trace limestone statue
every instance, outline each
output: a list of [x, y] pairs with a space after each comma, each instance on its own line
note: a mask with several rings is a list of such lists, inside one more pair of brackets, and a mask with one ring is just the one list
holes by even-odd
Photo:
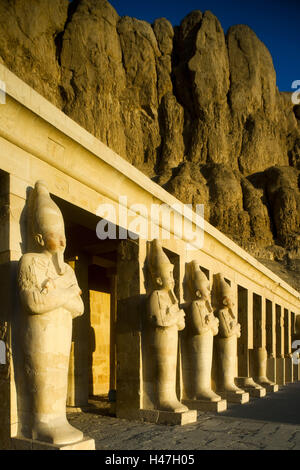
[[219, 321], [213, 314], [210, 299], [210, 287], [208, 279], [200, 268], [198, 263], [194, 259], [188, 266], [186, 277], [189, 294], [191, 301], [187, 304], [186, 311], [187, 334], [188, 338], [189, 354], [193, 376], [193, 395], [189, 398], [199, 400], [204, 400], [214, 402], [220, 401], [221, 397], [212, 391], [211, 386], [211, 374], [213, 350], [213, 338], [218, 332], [218, 327]]
[[218, 391], [223, 392], [237, 394], [241, 394], [245, 392], [235, 385], [237, 351], [237, 338], [239, 338], [241, 334], [240, 325], [237, 321], [236, 315], [233, 309], [234, 305], [233, 294], [231, 288], [220, 273], [215, 275], [215, 285], [216, 303], [217, 307], [215, 313], [216, 317], [219, 319], [219, 331], [216, 340], [219, 358], [219, 363], [220, 367], [219, 374], [220, 381]]
[[34, 251], [23, 255], [19, 264], [18, 283], [22, 308], [22, 318], [24, 326], [23, 343], [25, 367], [25, 377], [27, 388], [29, 407], [27, 411], [27, 427], [30, 438], [48, 442], [59, 445], [73, 443], [79, 441], [83, 438], [82, 432], [71, 426], [68, 422], [66, 416], [66, 406], [68, 371], [72, 332], [72, 319], [83, 314], [84, 308], [79, 287], [73, 269], [64, 262], [64, 253], [66, 242], [63, 217], [60, 210], [51, 198], [45, 182], [38, 180], [31, 196], [31, 203], [28, 214], [30, 222], [31, 235], [36, 244]]
[[156, 408], [161, 411], [178, 412], [183, 412], [188, 411], [188, 408], [179, 402], [176, 393], [176, 379], [178, 344], [178, 331], [184, 329], [185, 325], [185, 315], [184, 311], [180, 309], [174, 290], [173, 266], [164, 252], [158, 240], [154, 239], [150, 245], [150, 250], [147, 263], [152, 283], [152, 288], [147, 300], [147, 317], [149, 326], [151, 329], [151, 354], [155, 363], [156, 376], [155, 378], [157, 393]]

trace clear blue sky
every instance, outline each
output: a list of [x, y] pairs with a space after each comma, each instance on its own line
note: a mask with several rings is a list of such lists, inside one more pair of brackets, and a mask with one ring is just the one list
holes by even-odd
[[280, 91], [293, 91], [290, 84], [295, 80], [300, 80], [300, 0], [206, 0], [186, 0], [182, 1], [174, 0], [109, 0], [120, 16], [130, 16], [145, 20], [151, 23], [157, 18], [165, 16], [175, 27], [191, 11], [197, 9], [202, 11], [209, 10], [216, 15], [221, 23], [225, 33], [229, 27], [235, 24], [247, 24], [253, 29], [259, 38], [268, 48], [272, 56], [277, 76], [277, 85]]

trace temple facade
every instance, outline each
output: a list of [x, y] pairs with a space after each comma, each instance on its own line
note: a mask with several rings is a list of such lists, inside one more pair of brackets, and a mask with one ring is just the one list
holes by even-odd
[[[299, 334], [300, 294], [240, 247], [86, 131], [0, 64], [0, 80], [5, 83], [5, 99], [0, 106], [0, 176], [1, 208], [0, 244], [1, 299], [0, 320], [0, 448], [7, 449], [60, 447], [69, 444], [70, 448], [93, 448], [92, 440], [68, 428], [65, 420], [61, 430], [77, 438], [45, 437], [48, 433], [29, 431], [37, 424], [27, 425], [28, 409], [24, 403], [30, 394], [31, 377], [40, 374], [38, 366], [34, 366], [35, 343], [22, 343], [28, 328], [26, 315], [44, 316], [43, 310], [33, 313], [30, 301], [24, 314], [19, 277], [21, 257], [33, 251], [33, 218], [38, 212], [30, 206], [30, 196], [40, 181], [62, 218], [65, 232], [64, 261], [72, 269], [79, 287], [76, 292], [83, 304], [83, 313], [78, 308], [74, 314], [66, 375], [66, 411], [83, 409], [98, 397], [108, 397], [112, 413], [118, 417], [170, 424], [187, 424], [197, 420], [197, 410], [223, 412], [228, 402], [246, 403], [253, 397], [263, 397], [288, 383], [300, 380], [300, 368], [293, 345]], [[38, 293], [45, 296], [53, 284], [47, 282]], [[49, 340], [49, 354], [59, 355], [57, 347]], [[49, 423], [46, 410], [36, 419]], [[184, 220], [189, 222], [189, 235], [183, 230]], [[57, 276], [62, 265], [57, 257]], [[34, 387], [45, 386], [42, 378]], [[56, 422], [62, 423], [63, 409]], [[45, 396], [54, 392], [45, 388]]]

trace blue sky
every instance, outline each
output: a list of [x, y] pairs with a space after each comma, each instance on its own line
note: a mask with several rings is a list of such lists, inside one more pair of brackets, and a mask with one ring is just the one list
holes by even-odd
[[231, 26], [235, 24], [248, 24], [269, 49], [272, 56], [277, 76], [277, 85], [280, 91], [293, 91], [290, 84], [295, 80], [300, 80], [300, 0], [226, 0], [187, 0], [183, 1], [173, 0], [150, 0], [146, 1], [140, 0], [109, 0], [120, 16], [132, 16], [152, 23], [156, 18], [165, 17], [174, 25], [178, 25], [183, 18], [191, 11], [197, 9], [203, 11], [210, 10], [217, 16], [225, 32]]

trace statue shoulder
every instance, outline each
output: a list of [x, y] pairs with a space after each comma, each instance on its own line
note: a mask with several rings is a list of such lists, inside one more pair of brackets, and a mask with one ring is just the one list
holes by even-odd
[[154, 306], [159, 305], [160, 301], [159, 303], [160, 296], [159, 295], [159, 290], [156, 290], [152, 291], [148, 298], [148, 306], [153, 308]]
[[40, 259], [39, 255], [34, 253], [25, 253], [20, 259], [18, 269], [19, 267], [19, 272], [31, 270], [29, 269], [33, 268], [38, 262], [39, 264]]
[[19, 265], [25, 265], [29, 263], [35, 258], [36, 254], [34, 253], [27, 253], [23, 255], [22, 256], [19, 261]]
[[46, 272], [49, 266], [49, 258], [42, 254], [38, 253], [25, 253], [21, 258], [19, 262], [18, 271], [18, 279], [19, 285], [25, 288], [29, 288], [29, 286], [38, 286], [37, 279]]
[[33, 286], [37, 284], [36, 275], [36, 259], [38, 255], [34, 253], [27, 253], [22, 256], [19, 262], [18, 271], [18, 283], [21, 290], [29, 289], [33, 287]]

